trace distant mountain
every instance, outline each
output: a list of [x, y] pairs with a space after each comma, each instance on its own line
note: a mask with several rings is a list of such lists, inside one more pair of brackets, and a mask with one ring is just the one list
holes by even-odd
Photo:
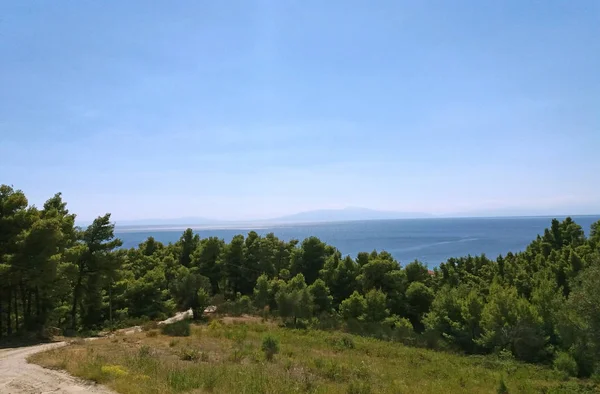
[[377, 220], [394, 219], [425, 218], [432, 216], [425, 213], [382, 211], [363, 208], [350, 207], [342, 209], [329, 209], [308, 211], [299, 213], [276, 218], [267, 221], [277, 223], [297, 223], [320, 222], [352, 221], [359, 220]]
[[415, 213], [373, 210], [372, 209], [351, 207], [342, 209], [327, 209], [310, 211], [269, 219], [246, 220], [240, 221], [209, 219], [200, 217], [191, 217], [164, 219], [115, 220], [116, 224], [119, 228], [147, 226], [152, 228], [157, 227], [179, 227], [184, 228], [188, 226], [193, 228], [198, 227], [210, 228], [210, 226], [228, 228], [228, 227], [276, 225], [278, 224], [335, 222], [365, 220], [405, 219], [410, 218], [423, 218], [432, 217], [431, 215], [423, 213]]

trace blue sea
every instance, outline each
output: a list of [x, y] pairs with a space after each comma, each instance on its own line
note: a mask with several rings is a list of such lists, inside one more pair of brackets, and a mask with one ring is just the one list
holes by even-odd
[[[251, 229], [262, 235], [272, 232], [281, 239], [297, 239], [301, 240], [310, 236], [316, 236], [339, 249], [345, 255], [355, 256], [360, 251], [386, 250], [404, 265], [417, 259], [431, 267], [437, 266], [451, 257], [485, 254], [491, 258], [495, 258], [500, 254], [521, 251], [550, 225], [552, 217], [512, 217], [510, 218], [460, 218], [381, 220], [310, 224], [276, 225], [268, 227], [210, 228], [199, 228], [194, 230], [203, 238], [215, 235], [229, 242], [235, 234], [247, 234]], [[135, 247], [150, 236], [163, 243], [176, 242], [180, 237], [186, 226], [160, 227], [139, 226], [139, 227], [116, 228], [115, 233], [122, 241], [125, 248]], [[584, 231], [588, 234], [592, 223], [600, 220], [600, 216], [572, 216], [573, 220], [583, 227]], [[556, 217], [561, 220], [565, 217]]]

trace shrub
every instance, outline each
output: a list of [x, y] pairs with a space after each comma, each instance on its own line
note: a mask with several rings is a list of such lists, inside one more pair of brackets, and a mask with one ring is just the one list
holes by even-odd
[[181, 360], [186, 361], [195, 361], [199, 360], [201, 356], [200, 352], [195, 349], [185, 349], [180, 352], [179, 356]]
[[102, 374], [105, 374], [115, 378], [127, 376], [128, 372], [121, 366], [117, 365], [106, 365], [101, 367], [101, 370]]
[[339, 363], [336, 359], [328, 359], [324, 360], [320, 359], [315, 359], [315, 365], [319, 371], [320, 375], [332, 381], [341, 381], [347, 378], [347, 372], [346, 368]]
[[498, 357], [501, 361], [506, 362], [511, 362], [515, 361], [515, 358], [513, 354], [510, 350], [506, 349], [501, 349], [498, 353]]
[[139, 358], [140, 357], [146, 357], [150, 356], [152, 352], [150, 347], [145, 345], [143, 345], [138, 351]]
[[355, 347], [354, 341], [352, 337], [349, 335], [335, 335], [328, 339], [329, 344], [336, 350], [340, 350], [338, 351], [349, 349], [354, 349]]
[[394, 340], [405, 343], [405, 344], [410, 342], [414, 336], [414, 332], [412, 323], [407, 319], [394, 315], [389, 317], [384, 320], [383, 324], [392, 328]]
[[311, 328], [321, 330], [337, 330], [341, 328], [343, 322], [337, 313], [332, 314], [330, 313], [322, 312], [318, 317], [311, 320]]
[[261, 348], [265, 355], [265, 358], [269, 361], [273, 360], [274, 355], [278, 353], [279, 351], [279, 344], [277, 339], [269, 335], [268, 335], [263, 338], [263, 339]]
[[249, 296], [245, 295], [244, 295], [237, 300], [236, 305], [236, 312], [239, 314], [246, 314], [251, 312], [252, 310], [252, 302]]
[[211, 320], [208, 326], [209, 329], [212, 330], [218, 330], [222, 329], [223, 325], [223, 323], [219, 320], [214, 319], [216, 320]]
[[161, 326], [161, 330], [162, 334], [170, 336], [179, 336], [181, 337], [190, 335], [191, 328], [190, 327], [190, 320], [183, 320], [170, 324], [166, 324]]
[[218, 311], [225, 301], [224, 295], [219, 293], [220, 294], [216, 294], [211, 298], [210, 303], [210, 305], [216, 306]]
[[577, 376], [578, 372], [578, 367], [576, 362], [574, 358], [569, 354], [565, 352], [558, 352], [554, 360], [553, 366], [556, 370], [561, 372], [568, 376], [573, 376], [571, 377]]
[[240, 324], [238, 325], [234, 325], [229, 329], [225, 332], [225, 336], [233, 341], [235, 347], [242, 348], [248, 336], [248, 326], [245, 324]]

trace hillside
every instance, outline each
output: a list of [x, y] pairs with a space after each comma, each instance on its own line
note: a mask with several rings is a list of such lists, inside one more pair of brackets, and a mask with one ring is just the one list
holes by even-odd
[[[31, 361], [50, 368], [66, 369], [70, 374], [102, 383], [122, 394], [198, 392], [233, 393], [342, 393], [358, 394], [381, 393], [495, 393], [503, 380], [510, 392], [525, 393], [592, 392], [594, 385], [576, 380], [563, 380], [559, 374], [549, 369], [490, 356], [462, 356], [423, 349], [335, 332], [285, 329], [269, 322], [261, 323], [259, 318], [226, 318], [208, 324], [192, 326], [190, 336], [174, 337], [163, 335], [156, 330], [73, 345], [32, 356]], [[274, 337], [279, 344], [279, 350], [269, 362], [260, 346], [267, 336]]]

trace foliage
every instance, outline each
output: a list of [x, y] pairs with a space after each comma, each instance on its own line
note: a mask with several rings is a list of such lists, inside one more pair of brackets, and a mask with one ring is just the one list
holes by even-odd
[[367, 304], [364, 296], [356, 291], [351, 294], [352, 295], [341, 303], [340, 308], [340, 312], [342, 316], [346, 319], [355, 319], [359, 320], [363, 319], [367, 308]]
[[314, 313], [318, 315], [321, 313], [330, 313], [332, 309], [333, 298], [330, 294], [329, 288], [326, 286], [325, 282], [321, 279], [317, 279], [308, 289], [312, 298], [314, 306]]
[[[416, 260], [403, 267], [386, 251], [361, 252], [355, 257], [342, 255], [338, 250], [315, 237], [285, 241], [272, 234], [262, 236], [253, 231], [233, 237], [230, 242], [214, 237], [203, 239], [187, 228], [176, 243], [165, 245], [150, 237], [137, 247], [126, 250], [115, 236], [110, 214], [101, 215], [85, 228], [75, 227], [75, 215], [69, 211], [59, 192], [39, 207], [31, 206], [24, 193], [6, 185], [0, 185], [0, 337], [32, 332], [42, 335], [52, 332], [66, 331], [73, 334], [162, 320], [179, 311], [192, 310], [194, 319], [201, 319], [206, 307], [216, 305], [218, 313], [245, 314], [262, 311], [265, 318], [278, 317], [286, 324], [296, 327], [345, 328], [351, 332], [417, 345], [462, 351], [470, 354], [493, 353], [511, 354], [518, 360], [556, 366], [580, 377], [589, 377], [600, 369], [600, 222], [594, 223], [588, 236], [571, 218], [551, 220], [548, 228], [520, 252], [507, 254], [491, 259], [484, 255], [451, 258], [431, 270]], [[189, 332], [189, 322], [163, 326], [160, 330]]]
[[277, 339], [272, 336], [268, 335], [263, 338], [261, 348], [265, 355], [265, 357], [268, 361], [272, 361], [275, 354], [279, 353], [279, 343]]
[[556, 370], [563, 373], [567, 376], [578, 376], [578, 368], [577, 363], [571, 355], [566, 352], [558, 352], [554, 360], [553, 365]]
[[372, 289], [366, 294], [365, 299], [366, 304], [365, 317], [365, 321], [378, 322], [382, 321], [390, 314], [386, 307], [387, 303], [386, 297], [387, 298], [386, 294], [379, 290]]
[[179, 356], [181, 360], [186, 361], [196, 361], [200, 359], [201, 357], [201, 351], [200, 353], [197, 349], [191, 348], [184, 348], [186, 349], [182, 349]]

